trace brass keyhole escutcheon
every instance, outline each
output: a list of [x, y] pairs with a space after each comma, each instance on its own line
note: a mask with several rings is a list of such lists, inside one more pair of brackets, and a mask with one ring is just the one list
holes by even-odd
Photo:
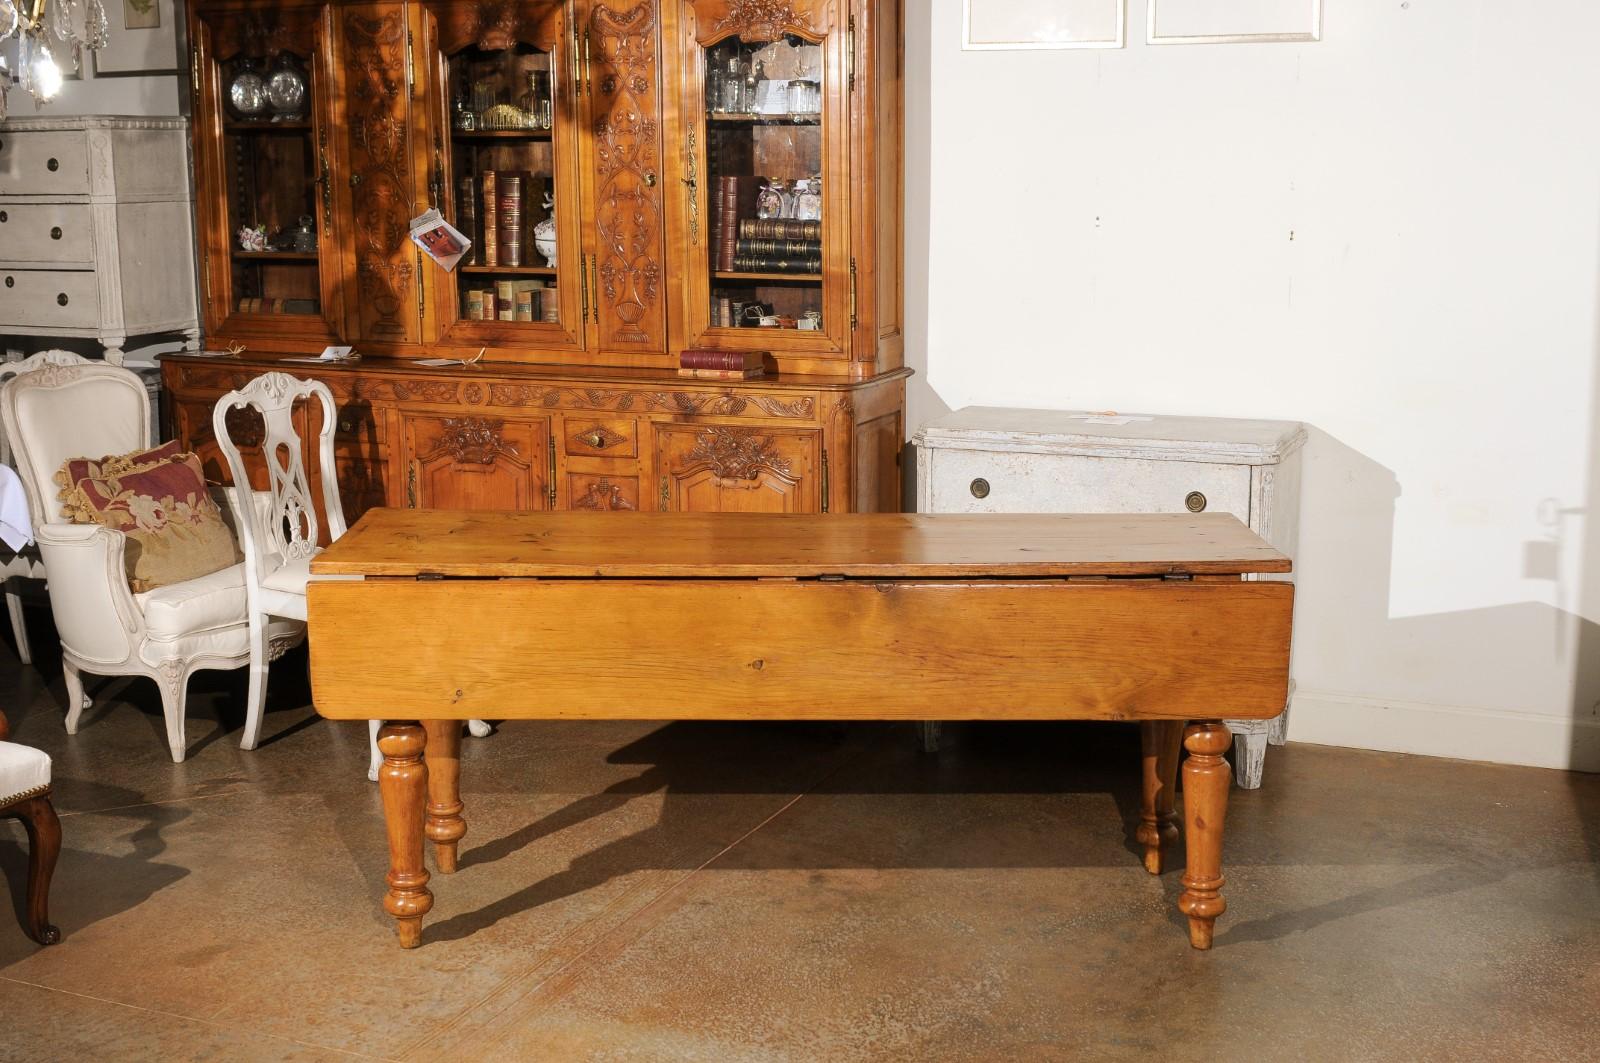
[[991, 488], [989, 482], [985, 479], [980, 477], [973, 480], [970, 485], [971, 494], [978, 499], [982, 499], [987, 498], [990, 493]]
[[47, 162], [47, 169], [51, 172], [55, 172], [59, 170], [60, 165], [58, 159], [54, 158], [50, 158]]
[[1187, 510], [1192, 513], [1200, 513], [1206, 510], [1208, 503], [1206, 496], [1202, 492], [1196, 491], [1192, 491], [1185, 497], [1185, 505]]
[[62, 239], [63, 235], [63, 230], [59, 227], [53, 227], [50, 234], [52, 239], [58, 241]]
[[59, 293], [57, 297], [58, 306], [66, 307], [69, 303], [69, 296], [65, 293]]

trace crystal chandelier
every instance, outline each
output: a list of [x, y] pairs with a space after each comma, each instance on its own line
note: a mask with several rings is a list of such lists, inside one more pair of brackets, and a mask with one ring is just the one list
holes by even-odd
[[109, 24], [102, 0], [0, 0], [0, 45], [12, 39], [17, 40], [14, 67], [0, 54], [0, 120], [6, 116], [6, 97], [13, 86], [29, 93], [37, 104], [47, 103], [60, 92], [64, 75], [58, 57], [66, 61], [67, 70], [76, 70], [81, 62], [83, 49], [96, 50], [106, 46], [109, 38]]

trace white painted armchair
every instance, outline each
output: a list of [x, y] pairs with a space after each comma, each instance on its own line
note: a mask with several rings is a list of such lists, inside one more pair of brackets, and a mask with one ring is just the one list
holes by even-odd
[[[22, 600], [14, 581], [21, 579], [45, 580], [46, 568], [34, 549], [0, 560], [0, 581], [5, 587], [5, 598], [19, 658], [23, 664], [32, 664], [32, 657], [22, 607]], [[86, 364], [89, 360], [66, 350], [47, 350], [30, 356], [20, 361], [0, 364], [0, 387], [16, 376], [35, 371], [47, 365], [65, 365]], [[15, 461], [4, 433], [0, 433], [0, 462], [15, 468]]]
[[[320, 381], [298, 379], [283, 373], [266, 373], [219, 399], [213, 410], [214, 435], [227, 461], [233, 485], [231, 493], [241, 535], [249, 613], [251, 656], [247, 717], [241, 747], [252, 750], [259, 740], [268, 678], [269, 625], [276, 617], [305, 622], [311, 559], [320, 551], [321, 528], [308, 481], [302, 443], [294, 423], [294, 405], [300, 401], [320, 403], [320, 429], [316, 444], [323, 507], [331, 543], [348, 531], [338, 490], [332, 439], [338, 415], [330, 390]], [[262, 419], [261, 456], [268, 474], [268, 490], [254, 492], [244, 459], [229, 430], [228, 414], [239, 406], [252, 408]], [[372, 720], [369, 727], [369, 778], [375, 781], [382, 756], [375, 743], [382, 720]], [[479, 738], [489, 733], [486, 723], [471, 721], [470, 731]]]
[[[129, 588], [123, 554], [127, 536], [104, 526], [65, 523], [53, 481], [54, 474], [69, 458], [124, 453], [148, 446], [150, 413], [145, 387], [134, 373], [115, 366], [91, 363], [80, 365], [50, 365], [12, 379], [0, 391], [0, 420], [13, 448], [46, 570], [50, 600], [61, 641], [67, 692], [66, 730], [75, 735], [84, 705], [82, 674], [149, 676], [159, 685], [172, 760], [184, 760], [187, 683], [191, 673], [204, 669], [232, 669], [250, 662], [244, 565], [135, 594]], [[273, 625], [267, 636], [279, 653], [304, 638], [304, 624], [285, 622]]]

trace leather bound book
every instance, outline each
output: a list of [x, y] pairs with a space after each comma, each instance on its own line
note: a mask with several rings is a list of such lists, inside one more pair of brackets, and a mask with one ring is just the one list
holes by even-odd
[[820, 258], [822, 251], [820, 241], [800, 240], [742, 238], [737, 239], [735, 254], [739, 256], [791, 258]]
[[485, 170], [481, 176], [481, 199], [480, 222], [484, 236], [482, 265], [495, 266], [500, 264], [498, 254], [498, 202], [497, 173], [492, 170]]
[[746, 218], [753, 218], [756, 210], [756, 200], [762, 179], [754, 176], [732, 176], [724, 178], [723, 201], [725, 220], [718, 249], [717, 269], [730, 272], [735, 268], [733, 261], [736, 256], [736, 246], [739, 224]]
[[536, 266], [546, 264], [544, 259], [537, 249], [534, 233], [535, 226], [551, 214], [543, 206], [545, 194], [551, 190], [551, 180], [547, 175], [524, 172], [522, 176], [522, 204], [521, 211], [522, 245], [521, 265]]
[[483, 238], [478, 209], [476, 181], [471, 175], [460, 178], [457, 184], [456, 227], [473, 242], [463, 263], [470, 265], [482, 265], [483, 249]]
[[820, 220], [774, 219], [762, 219], [744, 216], [738, 223], [738, 239], [821, 241], [822, 236]]
[[680, 353], [680, 369], [694, 370], [738, 371], [743, 372], [762, 368], [769, 352], [757, 351], [732, 351], [715, 349], [689, 348]]
[[[523, 263], [523, 239], [522, 216], [523, 194], [523, 175], [515, 172], [503, 172], [498, 175], [497, 185], [498, 203], [498, 264], [507, 267], [520, 267]], [[502, 309], [501, 317], [505, 320], [505, 313]]]
[[757, 273], [820, 274], [822, 267], [821, 257], [793, 257], [754, 255], [744, 256], [736, 255], [734, 261], [734, 272]]

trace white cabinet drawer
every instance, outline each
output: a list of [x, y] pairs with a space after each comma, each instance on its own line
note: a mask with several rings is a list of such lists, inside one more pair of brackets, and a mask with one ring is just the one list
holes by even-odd
[[20, 204], [0, 203], [0, 262], [9, 265], [36, 264], [93, 266], [92, 206], [86, 204]]
[[[1188, 511], [1228, 512], [1249, 523], [1251, 466], [1162, 460], [942, 449], [931, 453], [929, 496], [932, 512], [1085, 513], [1180, 513]], [[1191, 495], [1203, 496], [1203, 509], [1190, 509]]]
[[87, 139], [83, 131], [19, 131], [0, 129], [0, 194], [17, 195], [83, 195], [90, 191], [88, 165]]
[[98, 281], [95, 273], [45, 270], [0, 270], [0, 320], [9, 326], [45, 328], [79, 328], [92, 329], [98, 326]]

